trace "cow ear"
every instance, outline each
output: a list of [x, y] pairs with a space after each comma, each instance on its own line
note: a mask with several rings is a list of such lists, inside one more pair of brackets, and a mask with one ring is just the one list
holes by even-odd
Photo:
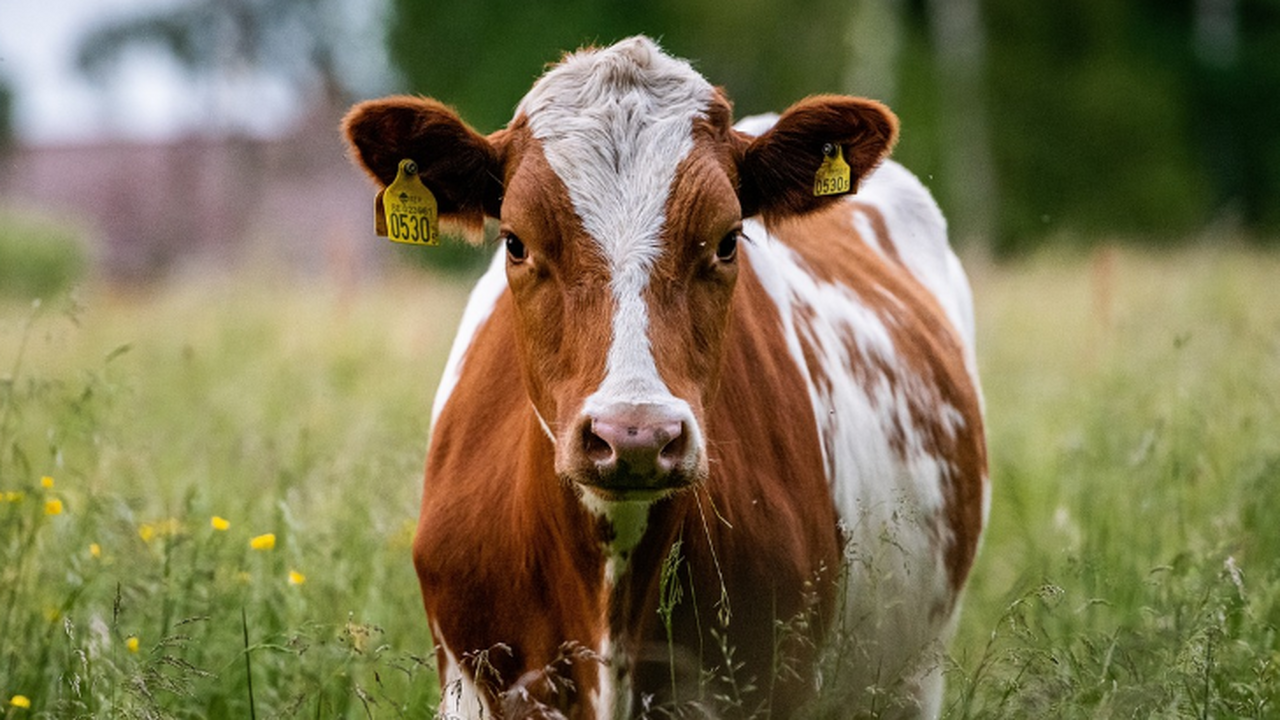
[[501, 204], [506, 133], [501, 131], [487, 138], [466, 125], [453, 110], [435, 100], [408, 96], [396, 96], [359, 103], [351, 109], [341, 123], [354, 160], [384, 187], [394, 180], [401, 159], [411, 159], [417, 163], [420, 178], [436, 198], [441, 220], [473, 228], [482, 224], [485, 216], [497, 217]]
[[898, 119], [887, 107], [875, 101], [847, 96], [821, 95], [808, 98], [790, 107], [770, 129], [754, 139], [748, 139], [739, 162], [739, 194], [744, 216], [761, 214], [767, 223], [814, 211], [836, 200], [839, 196], [814, 196], [815, 177], [824, 159], [824, 145], [838, 144], [851, 170], [851, 187], [855, 193], [859, 180], [877, 166], [889, 153], [898, 136]]

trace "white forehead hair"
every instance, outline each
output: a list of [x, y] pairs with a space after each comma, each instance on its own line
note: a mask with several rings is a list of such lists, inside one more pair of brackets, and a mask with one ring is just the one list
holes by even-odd
[[670, 394], [658, 375], [649, 345], [647, 309], [641, 297], [660, 251], [659, 237], [665, 221], [665, 208], [676, 169], [693, 147], [692, 124], [709, 109], [715, 91], [711, 84], [684, 61], [668, 56], [648, 37], [635, 36], [603, 49], [584, 50], [568, 56], [545, 74], [522, 100], [515, 113], [526, 115], [533, 136], [539, 140], [550, 167], [564, 183], [585, 231], [596, 243], [609, 264], [614, 301], [613, 340], [608, 353], [605, 381], [593, 396], [599, 402], [652, 400]]
[[585, 230], [599, 243], [612, 264], [626, 264], [627, 255], [654, 253], [668, 193], [676, 168], [692, 147], [692, 125], [695, 118], [705, 113], [715, 89], [685, 61], [668, 56], [648, 37], [634, 36], [603, 49], [587, 49], [568, 56], [543, 76], [519, 104], [516, 114], [524, 113], [553, 170], [566, 185]]

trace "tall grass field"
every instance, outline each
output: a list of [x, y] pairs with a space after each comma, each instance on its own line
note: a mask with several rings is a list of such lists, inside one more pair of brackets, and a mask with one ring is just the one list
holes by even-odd
[[[0, 293], [0, 716], [13, 718], [431, 718], [437, 693], [433, 655], [410, 558], [432, 397], [468, 283], [416, 271], [349, 286], [258, 271], [128, 291], [91, 284], [40, 299]], [[1115, 249], [972, 267], [994, 489], [988, 529], [947, 660], [946, 718], [1280, 718], [1280, 261], [1279, 256], [1238, 249], [1200, 249], [1161, 255]]]

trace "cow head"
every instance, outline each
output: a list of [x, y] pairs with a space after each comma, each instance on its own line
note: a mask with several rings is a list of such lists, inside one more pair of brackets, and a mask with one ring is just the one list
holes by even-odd
[[423, 181], [437, 198], [442, 219], [476, 227], [487, 217], [497, 218], [518, 325], [512, 355], [514, 373], [517, 359], [533, 409], [555, 449], [555, 471], [580, 489], [588, 503], [652, 500], [704, 478], [709, 468], [704, 413], [715, 394], [735, 284], [740, 271], [744, 218], [759, 215], [769, 224], [815, 210], [835, 198], [813, 196], [813, 181], [827, 148], [840, 145], [856, 180], [881, 161], [897, 137], [897, 119], [879, 103], [851, 97], [817, 95], [794, 105], [758, 138], [733, 130], [729, 101], [685, 62], [667, 56], [649, 39], [637, 36], [605, 49], [574, 53], [548, 71], [521, 102], [509, 127], [484, 137], [467, 127], [452, 110], [430, 99], [395, 97], [361, 103], [343, 121], [357, 160], [383, 186], [393, 181], [400, 159], [415, 159]]

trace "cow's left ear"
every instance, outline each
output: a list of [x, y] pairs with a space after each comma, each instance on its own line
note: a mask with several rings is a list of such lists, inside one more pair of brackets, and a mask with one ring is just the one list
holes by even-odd
[[406, 96], [395, 96], [356, 104], [343, 120], [342, 129], [352, 151], [353, 159], [384, 187], [395, 179], [400, 160], [413, 159], [419, 168], [419, 177], [437, 199], [440, 218], [465, 227], [480, 226], [485, 216], [498, 217], [502, 198], [506, 132], [500, 131], [486, 138], [473, 130], [450, 108], [432, 99]]
[[762, 215], [766, 223], [819, 209], [840, 197], [831, 195], [817, 196], [814, 192], [815, 177], [825, 157], [824, 145], [839, 145], [851, 170], [851, 190], [856, 191], [859, 180], [878, 165], [890, 152], [898, 137], [898, 119], [888, 108], [876, 101], [846, 96], [821, 95], [808, 98], [790, 107], [767, 132], [747, 141], [739, 160], [739, 196], [744, 216]]

